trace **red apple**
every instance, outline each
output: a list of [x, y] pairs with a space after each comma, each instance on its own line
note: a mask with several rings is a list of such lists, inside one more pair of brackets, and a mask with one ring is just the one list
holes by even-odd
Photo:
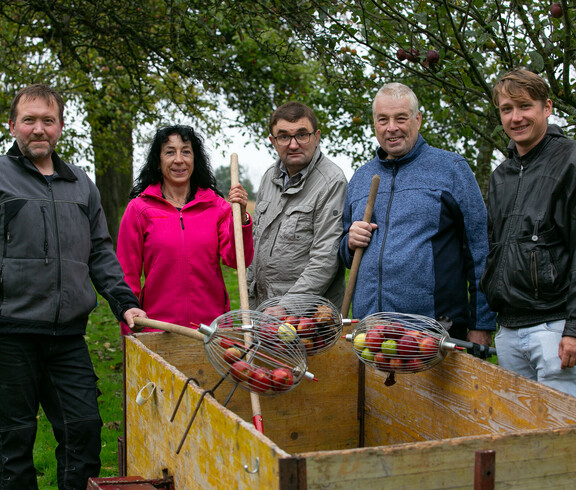
[[297, 326], [297, 331], [300, 336], [310, 336], [314, 334], [315, 330], [315, 323], [313, 319], [305, 317], [301, 317]]
[[273, 316], [283, 321], [284, 321], [287, 315], [286, 309], [279, 305], [275, 305], [277, 306], [270, 306], [264, 309], [263, 313], [268, 315]]
[[234, 346], [234, 341], [225, 337], [222, 337], [220, 341], [220, 346], [225, 349], [227, 349]]
[[264, 324], [258, 329], [257, 334], [263, 341], [276, 343], [277, 338], [278, 326], [271, 324]]
[[250, 388], [255, 392], [262, 393], [270, 389], [272, 381], [271, 376], [270, 370], [264, 367], [256, 367], [250, 374], [248, 383]]
[[427, 52], [426, 57], [426, 61], [430, 64], [437, 64], [440, 58], [438, 51], [432, 49]]
[[424, 364], [421, 359], [415, 358], [411, 358], [404, 361], [403, 367], [402, 369], [407, 372], [418, 372], [423, 370], [424, 368]]
[[427, 359], [433, 358], [438, 352], [439, 347], [439, 343], [437, 339], [433, 337], [429, 336], [423, 336], [419, 341], [419, 350], [422, 355]]
[[389, 361], [389, 365], [390, 371], [402, 371], [404, 362], [401, 358], [394, 357], [396, 358], [390, 358]]
[[242, 354], [240, 350], [236, 347], [229, 347], [224, 351], [223, 356], [222, 355], [224, 361], [229, 364], [232, 364], [237, 361], [241, 359]]
[[407, 56], [407, 52], [403, 48], [399, 48], [396, 53], [396, 56], [399, 61], [403, 61], [406, 60]]
[[409, 61], [413, 62], [417, 62], [418, 61], [419, 51], [418, 49], [412, 48], [406, 53], [406, 59]]
[[559, 18], [563, 16], [563, 11], [562, 7], [560, 3], [553, 3], [550, 5], [549, 12], [550, 10], [550, 15], [555, 18]]
[[240, 360], [233, 363], [230, 368], [229, 372], [232, 377], [235, 381], [239, 383], [248, 381], [252, 370], [252, 366], [248, 363], [244, 361]]
[[377, 369], [383, 371], [390, 371], [390, 361], [388, 357], [383, 353], [379, 352], [375, 354], [374, 359], [374, 363]]
[[296, 328], [299, 322], [299, 317], [292, 315], [289, 316], [288, 315], [284, 321], [284, 323], [288, 323], [295, 327]]
[[397, 342], [397, 351], [398, 355], [408, 357], [413, 357], [418, 354], [419, 350], [419, 346], [418, 341], [415, 337], [411, 335], [405, 334]]
[[385, 330], [385, 336], [387, 339], [398, 340], [401, 336], [405, 334], [406, 330], [406, 329], [399, 324], [395, 323], [391, 323], [391, 324], [384, 326]]
[[375, 328], [367, 332], [365, 341], [365, 345], [370, 351], [374, 352], [378, 352], [381, 350], [381, 346], [384, 339], [384, 336], [382, 331]]
[[277, 391], [288, 391], [293, 384], [294, 380], [292, 373], [286, 368], [279, 367], [272, 370], [271, 375], [271, 384], [272, 390]]

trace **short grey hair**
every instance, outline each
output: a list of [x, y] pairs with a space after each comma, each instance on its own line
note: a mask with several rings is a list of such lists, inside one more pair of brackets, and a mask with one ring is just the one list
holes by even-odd
[[377, 98], [385, 96], [397, 99], [403, 98], [405, 97], [409, 99], [411, 111], [414, 117], [416, 117], [420, 111], [419, 108], [419, 102], [415, 93], [407, 86], [401, 83], [395, 82], [391, 82], [381, 87], [375, 96], [372, 107], [372, 111], [374, 112], [375, 103]]

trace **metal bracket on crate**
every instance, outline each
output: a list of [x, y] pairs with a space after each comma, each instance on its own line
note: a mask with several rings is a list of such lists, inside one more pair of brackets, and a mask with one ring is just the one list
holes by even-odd
[[[185, 441], [205, 396], [209, 394], [214, 397], [214, 392], [224, 380], [226, 377], [222, 377], [216, 384], [212, 389], [206, 390], [203, 391], [183, 435], [176, 451], [178, 455]], [[185, 383], [171, 417], [170, 422], [173, 422], [174, 419], [182, 400], [184, 394], [189, 383], [193, 381], [198, 387], [199, 385], [198, 381], [194, 378], [188, 378]]]

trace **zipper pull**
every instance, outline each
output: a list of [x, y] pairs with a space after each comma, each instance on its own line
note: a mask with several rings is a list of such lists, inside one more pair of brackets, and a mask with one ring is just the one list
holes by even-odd
[[182, 230], [186, 229], [184, 228], [184, 224], [183, 219], [182, 212], [180, 212], [180, 218], [181, 226]]

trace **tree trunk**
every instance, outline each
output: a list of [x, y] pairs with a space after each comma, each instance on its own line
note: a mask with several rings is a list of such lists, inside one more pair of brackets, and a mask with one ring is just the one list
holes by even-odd
[[110, 115], [91, 118], [91, 132], [95, 164], [96, 184], [99, 189], [103, 207], [107, 220], [109, 231], [115, 245], [117, 240], [121, 215], [129, 200], [129, 194], [133, 181], [133, 151], [132, 124], [126, 124], [125, 118], [121, 121], [117, 121]]

